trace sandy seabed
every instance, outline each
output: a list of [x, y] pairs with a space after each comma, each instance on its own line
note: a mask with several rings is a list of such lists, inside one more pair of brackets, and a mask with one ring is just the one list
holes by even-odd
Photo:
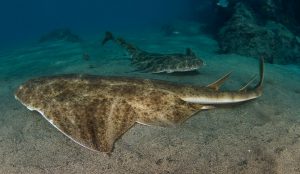
[[[300, 68], [292, 65], [279, 65], [265, 64], [264, 95], [255, 100], [239, 105], [200, 112], [181, 125], [171, 128], [151, 127], [137, 124], [116, 142], [113, 153], [109, 156], [103, 153], [96, 153], [80, 146], [69, 139], [53, 127], [36, 112], [31, 112], [14, 99], [14, 92], [20, 84], [31, 78], [39, 76], [67, 73], [86, 73], [91, 74], [133, 76], [160, 79], [200, 85], [206, 85], [233, 69], [233, 74], [222, 89], [237, 89], [251, 78], [252, 74], [258, 74], [258, 59], [233, 55], [221, 55], [216, 53], [218, 49], [216, 41], [204, 35], [193, 37], [179, 37], [165, 38], [156, 33], [146, 33], [138, 35], [129, 34], [125, 37], [147, 51], [160, 52], [183, 52], [187, 46], [191, 48], [207, 63], [198, 73], [176, 74], [147, 74], [134, 71], [130, 64], [130, 59], [122, 49], [112, 43], [102, 48], [99, 42], [91, 41], [79, 44], [60, 42], [41, 44], [34, 44], [21, 48], [0, 53], [0, 100], [0, 173], [90, 173], [158, 173], [162, 174], [173, 173], [193, 173], [202, 174], [216, 173], [221, 174], [226, 173], [289, 174], [300, 173]], [[83, 60], [81, 55], [86, 52], [90, 54], [90, 61]]]

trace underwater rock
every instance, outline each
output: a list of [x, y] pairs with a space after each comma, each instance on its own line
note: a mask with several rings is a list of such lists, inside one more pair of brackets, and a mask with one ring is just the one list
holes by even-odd
[[227, 6], [228, 8], [229, 2], [226, 0], [219, 0], [217, 3], [218, 6], [226, 8]]
[[[220, 28], [222, 28], [236, 13], [236, 9], [235, 7], [242, 3], [246, 6], [248, 6], [257, 17], [260, 23], [264, 23], [271, 20], [284, 25], [288, 30], [297, 35], [300, 35], [300, 1], [292, 0], [211, 0], [211, 6], [207, 5], [207, 8], [211, 8], [209, 12], [210, 16], [204, 17], [207, 25], [207, 33], [212, 34], [215, 36], [218, 35]], [[197, 3], [199, 4], [195, 4], [195, 8], [200, 9], [202, 3]], [[198, 16], [204, 16], [202, 12], [198, 11]], [[203, 17], [196, 20], [200, 22], [203, 21]]]
[[[271, 20], [275, 21], [284, 25], [290, 30], [295, 33], [296, 33], [300, 34], [300, 27], [299, 29], [300, 21], [300, 16], [299, 12], [300, 8], [300, 1], [290, 0], [268, 0], [264, 1], [259, 1], [256, 6], [257, 7], [257, 12], [260, 16], [266, 20]], [[255, 8], [254, 5], [253, 8]]]
[[238, 3], [235, 7], [235, 11], [231, 18], [221, 29], [218, 35], [218, 39], [221, 52], [226, 53], [236, 53], [242, 55], [256, 57], [264, 56], [267, 62], [272, 63], [285, 64], [296, 63], [300, 64], [300, 45], [299, 38], [295, 35], [288, 29], [283, 24], [273, 21], [267, 21], [263, 23], [261, 22], [252, 8], [243, 3]]
[[272, 0], [267, 0], [265, 1], [261, 1], [260, 8], [260, 12], [265, 18], [274, 20], [275, 19], [276, 19], [278, 9], [274, 1]]
[[72, 33], [70, 29], [64, 28], [60, 28], [62, 29], [57, 29], [50, 32], [44, 35], [39, 39], [39, 43], [55, 41], [61, 41], [61, 40], [69, 42], [80, 42], [82, 41], [80, 37], [77, 35]]

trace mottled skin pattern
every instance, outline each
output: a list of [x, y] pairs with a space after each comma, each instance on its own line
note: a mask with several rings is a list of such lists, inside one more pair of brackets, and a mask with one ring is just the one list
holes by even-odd
[[164, 81], [132, 78], [126, 77], [117, 77], [82, 75], [65, 75], [49, 77], [44, 77], [31, 80], [20, 86], [16, 92], [15, 97], [30, 110], [35, 110], [39, 112], [52, 124], [71, 139], [88, 148], [93, 150], [105, 152], [111, 152], [115, 141], [131, 127], [137, 122], [143, 124], [161, 126], [172, 126], [183, 122], [197, 112], [204, 109], [211, 109], [219, 104], [236, 103], [253, 99], [259, 97], [262, 93], [263, 71], [263, 60], [261, 60], [260, 69], [260, 82], [252, 89], [244, 89], [240, 91], [224, 92], [216, 90], [227, 77], [226, 76], [211, 85], [207, 87], [203, 87], [179, 84]]
[[21, 86], [16, 93], [16, 97], [25, 105], [34, 110], [38, 110], [63, 132], [76, 141], [85, 146], [98, 151], [110, 152], [116, 139], [124, 133], [137, 122], [150, 125], [168, 126], [177, 124], [182, 122], [202, 108], [202, 105], [189, 103], [185, 102], [179, 98], [172, 92], [161, 89], [154, 88], [153, 81], [137, 79], [132, 79], [116, 77], [83, 76], [71, 75], [64, 75], [66, 76], [49, 77], [31, 80]]
[[203, 65], [203, 61], [194, 54], [190, 48], [186, 49], [186, 54], [178, 53], [169, 54], [151, 53], [147, 52], [140, 49], [131, 44], [126, 42], [123, 38], [114, 38], [111, 32], [107, 32], [105, 37], [102, 43], [105, 44], [107, 41], [112, 40], [118, 44], [123, 48], [127, 50], [131, 57], [132, 63], [139, 71], [155, 73], [160, 73], [164, 72], [169, 73], [178, 72], [193, 71], [199, 69]]

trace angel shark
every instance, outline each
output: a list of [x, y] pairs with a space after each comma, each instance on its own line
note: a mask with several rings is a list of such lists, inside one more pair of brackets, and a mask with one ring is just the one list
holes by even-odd
[[139, 71], [155, 73], [162, 73], [164, 72], [169, 73], [178, 72], [193, 71], [199, 69], [203, 65], [203, 61], [199, 58], [197, 58], [194, 52], [188, 47], [185, 54], [181, 53], [166, 54], [156, 53], [150, 53], [140, 49], [133, 45], [127, 42], [122, 38], [115, 38], [111, 32], [106, 32], [105, 37], [102, 42], [102, 45], [111, 40], [119, 45], [126, 50], [130, 54], [131, 58], [132, 65], [136, 67]]
[[220, 91], [219, 88], [229, 76], [230, 72], [215, 82], [205, 87], [175, 83], [167, 81], [111, 76], [75, 75], [63, 75], [47, 77], [42, 77], [30, 80], [20, 86], [15, 93], [15, 98], [29, 109], [37, 111], [43, 116], [55, 127], [72, 140], [83, 146], [92, 150], [110, 153], [116, 140], [137, 123], [155, 126], [173, 126], [182, 123], [196, 113], [202, 110], [217, 108], [220, 104], [227, 104], [238, 103], [254, 99], [262, 95], [263, 73], [263, 61], [261, 58], [260, 65], [260, 80], [256, 86], [251, 88], [249, 86], [253, 79], [238, 91]]

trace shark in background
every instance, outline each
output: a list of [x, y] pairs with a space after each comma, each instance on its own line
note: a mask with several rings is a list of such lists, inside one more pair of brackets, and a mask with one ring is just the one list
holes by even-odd
[[199, 58], [195, 54], [190, 48], [187, 48], [185, 54], [181, 53], [162, 54], [160, 53], [152, 53], [142, 50], [135, 46], [127, 42], [121, 37], [115, 38], [111, 32], [106, 32], [102, 44], [103, 45], [109, 41], [113, 41], [119, 45], [127, 51], [131, 57], [131, 62], [134, 67], [139, 71], [154, 73], [166, 73], [181, 72], [194, 71], [198, 69], [203, 66], [204, 62]]

